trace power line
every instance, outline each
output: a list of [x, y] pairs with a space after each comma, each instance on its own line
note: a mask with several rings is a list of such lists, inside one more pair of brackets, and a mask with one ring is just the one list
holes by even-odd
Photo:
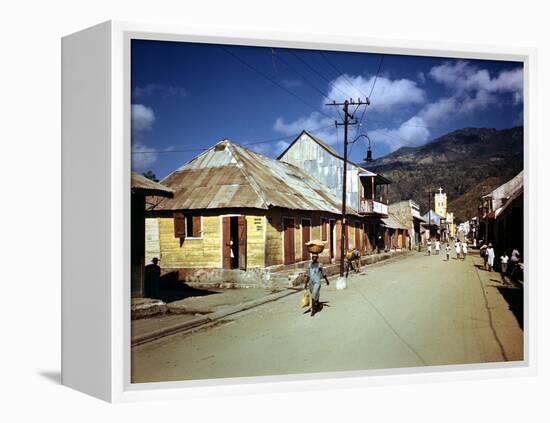
[[354, 85], [340, 69], [329, 60], [323, 52], [320, 52], [322, 56], [329, 65], [339, 73], [339, 75], [343, 77], [350, 86], [356, 90], [358, 90], [364, 97], [368, 97], [363, 91]]
[[[376, 74], [368, 97], [369, 102], [375, 87], [382, 65], [384, 59], [384, 55], [381, 55], [381, 56]], [[364, 108], [359, 123], [355, 132], [355, 137], [359, 131], [359, 129], [362, 125], [366, 110], [366, 108]]]
[[299, 56], [291, 50], [289, 52], [300, 61], [307, 67], [316, 74], [324, 80], [330, 85], [334, 88], [341, 92], [347, 99], [350, 96], [345, 92], [343, 91], [338, 87], [331, 81], [313, 67], [306, 61]]
[[274, 53], [278, 59], [283, 61], [283, 63], [299, 76], [310, 86], [319, 93], [320, 93], [322, 97], [328, 97], [328, 93], [326, 94], [315, 85], [311, 82], [301, 73], [297, 70], [287, 61], [286, 61], [282, 55], [277, 55], [277, 51], [274, 51]]
[[[200, 152], [208, 150], [210, 147], [207, 148], [199, 149], [168, 150], [161, 150], [139, 151], [132, 151], [131, 154], [154, 154], [175, 153], [179, 153]], [[239, 143], [238, 145], [242, 145], [242, 146], [263, 144], [286, 140], [291, 138], [295, 138], [300, 134], [295, 134], [287, 136], [276, 138], [271, 139], [262, 141], [252, 142]], [[330, 124], [325, 126], [314, 129], [307, 129], [306, 131], [314, 133], [325, 129], [332, 128], [334, 124]]]
[[380, 60], [377, 72], [369, 95], [369, 99], [371, 97], [375, 87], [381, 68], [384, 59], [384, 55], [382, 55]]
[[253, 70], [272, 83], [281, 89], [294, 97], [309, 107], [328, 118], [332, 120], [332, 117], [331, 117], [311, 104], [306, 100], [302, 98], [290, 90], [285, 87], [269, 76], [255, 67], [244, 60], [240, 58], [240, 57], [224, 47], [219, 47], [238, 61]]

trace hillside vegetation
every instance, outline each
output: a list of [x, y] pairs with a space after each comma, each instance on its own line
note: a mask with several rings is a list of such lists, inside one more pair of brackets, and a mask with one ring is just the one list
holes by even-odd
[[447, 193], [449, 210], [454, 211], [459, 221], [477, 215], [478, 198], [513, 177], [523, 169], [523, 126], [509, 129], [499, 130], [488, 128], [467, 128], [451, 132], [419, 147], [403, 147], [392, 153], [363, 166], [382, 174], [392, 180], [390, 188], [390, 202], [407, 199], [412, 199], [419, 203], [423, 214], [428, 210], [428, 190], [436, 191], [440, 186]]

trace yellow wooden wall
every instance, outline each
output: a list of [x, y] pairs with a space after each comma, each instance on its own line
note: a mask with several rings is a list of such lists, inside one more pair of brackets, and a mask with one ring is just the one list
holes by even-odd
[[[321, 240], [321, 231], [320, 222], [321, 216], [327, 218], [333, 217], [328, 214], [322, 214], [318, 212], [308, 212], [272, 210], [268, 214], [266, 233], [266, 266], [283, 264], [283, 242], [282, 221], [283, 217], [290, 218], [294, 218], [295, 236], [295, 257], [296, 261], [304, 261], [310, 259], [309, 255], [302, 257], [302, 218], [307, 218], [311, 220], [311, 240]], [[327, 246], [320, 257], [329, 257], [328, 241]]]
[[[221, 251], [222, 221], [220, 215], [202, 216], [202, 237], [198, 239], [186, 238], [180, 247], [180, 239], [174, 237], [174, 223], [172, 217], [148, 218], [146, 228], [146, 257], [160, 257], [162, 268], [222, 268]], [[304, 212], [274, 209], [268, 211], [266, 215], [247, 215], [247, 268], [258, 268], [283, 264], [283, 244], [282, 221], [283, 216], [294, 218], [295, 226], [295, 258], [297, 262], [311, 259], [308, 254], [302, 258], [302, 218], [307, 218], [311, 220], [311, 240], [321, 240], [321, 229], [320, 225], [321, 217], [329, 219], [335, 216], [318, 212]], [[355, 228], [350, 220], [349, 235], [351, 249], [355, 244]], [[327, 258], [329, 254], [328, 240], [327, 245], [321, 256]]]
[[247, 268], [252, 268], [265, 267], [265, 224], [266, 220], [265, 216], [260, 216], [246, 215], [247, 225]]
[[[217, 215], [213, 216], [202, 216], [202, 235], [200, 239], [186, 238], [180, 247], [180, 239], [174, 237], [174, 222], [172, 217], [148, 219], [146, 239], [146, 257], [152, 256], [159, 257], [163, 268], [222, 268], [221, 254], [222, 218]], [[264, 240], [265, 216], [247, 215], [247, 264], [248, 268], [259, 267], [265, 267], [265, 244]]]

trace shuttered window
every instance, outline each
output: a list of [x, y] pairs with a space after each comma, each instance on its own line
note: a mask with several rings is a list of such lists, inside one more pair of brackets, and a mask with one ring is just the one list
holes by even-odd
[[190, 238], [200, 238], [202, 235], [201, 231], [202, 227], [202, 216], [192, 215], [185, 215], [186, 225], [186, 236]]
[[174, 236], [177, 238], [181, 238], [179, 239], [185, 238], [186, 234], [186, 227], [185, 216], [183, 213], [179, 212], [175, 212], [174, 215]]
[[181, 239], [188, 238], [202, 238], [202, 216], [192, 215], [187, 215], [181, 212], [174, 212], [174, 236]]

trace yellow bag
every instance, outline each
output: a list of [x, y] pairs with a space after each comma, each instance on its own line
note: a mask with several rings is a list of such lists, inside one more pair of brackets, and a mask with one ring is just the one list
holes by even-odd
[[309, 306], [310, 300], [310, 295], [308, 290], [306, 288], [303, 292], [301, 303], [302, 308], [305, 307]]

